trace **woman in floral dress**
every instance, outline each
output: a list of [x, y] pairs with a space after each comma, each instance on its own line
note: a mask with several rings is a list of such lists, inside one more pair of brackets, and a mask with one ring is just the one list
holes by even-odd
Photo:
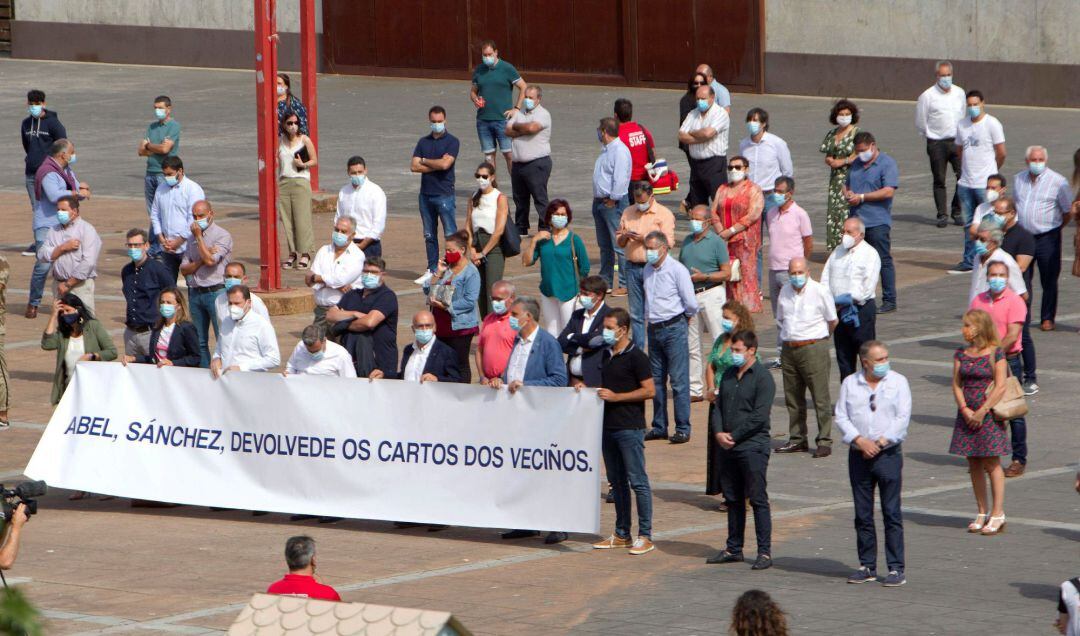
[[762, 190], [748, 178], [749, 162], [745, 157], [736, 156], [729, 159], [727, 176], [728, 182], [717, 189], [712, 205], [712, 224], [717, 234], [726, 241], [731, 260], [740, 260], [741, 281], [727, 283], [727, 296], [740, 302], [753, 313], [762, 312], [762, 300], [757, 273], [757, 261], [760, 256], [762, 235], [760, 230], [764, 201]]
[[[1005, 478], [999, 456], [1011, 454], [1010, 439], [1004, 422], [996, 421], [991, 410], [1003, 396], [1007, 374], [1007, 365], [1004, 354], [999, 347], [997, 332], [990, 315], [982, 310], [970, 310], [964, 314], [962, 333], [968, 345], [955, 352], [952, 389], [958, 408], [949, 453], [967, 457], [972, 485], [978, 508], [978, 516], [968, 527], [969, 532], [992, 536], [1005, 528], [1005, 517], [1003, 509]], [[986, 488], [986, 476], [990, 479], [992, 505], [988, 507]]]
[[854, 137], [859, 130], [855, 125], [859, 120], [859, 112], [857, 106], [849, 100], [841, 99], [833, 106], [828, 120], [836, 126], [827, 133], [820, 147], [820, 152], [825, 153], [825, 162], [831, 169], [828, 191], [826, 222], [826, 247], [830, 253], [841, 241], [844, 222], [849, 215], [849, 207], [843, 195], [842, 191], [850, 164], [855, 160]]
[[[713, 416], [715, 393], [725, 372], [734, 365], [731, 349], [731, 335], [738, 331], [754, 331], [753, 320], [747, 308], [737, 301], [729, 300], [722, 307], [722, 326], [723, 332], [715, 341], [708, 359], [705, 398], [710, 403], [709, 412], [710, 423]], [[709, 433], [707, 437], [707, 472], [706, 495], [722, 495], [720, 480], [720, 467], [719, 454], [720, 448], [713, 435]], [[720, 506], [721, 511], [727, 510], [722, 502]]]

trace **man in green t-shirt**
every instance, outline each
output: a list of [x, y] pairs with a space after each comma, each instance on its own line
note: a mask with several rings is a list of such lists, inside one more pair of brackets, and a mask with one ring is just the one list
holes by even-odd
[[[495, 42], [488, 40], [480, 44], [482, 61], [474, 71], [470, 92], [470, 99], [477, 108], [476, 126], [482, 152], [487, 162], [495, 165], [496, 142], [504, 156], [508, 173], [512, 166], [512, 151], [511, 142], [505, 131], [506, 121], [518, 113], [522, 106], [527, 84], [514, 67], [508, 62], [500, 60]], [[519, 90], [515, 101], [513, 91], [515, 85]]]
[[[147, 158], [147, 163], [144, 186], [144, 192], [148, 217], [154, 200], [155, 193], [160, 183], [165, 182], [162, 170], [162, 161], [167, 156], [176, 156], [179, 148], [181, 129], [180, 124], [171, 117], [171, 99], [163, 94], [154, 99], [155, 121], [149, 125], [145, 136], [138, 146], [137, 154]], [[155, 257], [161, 250], [157, 235], [150, 231], [151, 240], [150, 255]]]

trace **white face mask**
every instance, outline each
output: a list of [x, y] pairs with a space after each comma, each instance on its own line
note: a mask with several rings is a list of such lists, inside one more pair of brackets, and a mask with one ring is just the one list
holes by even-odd
[[487, 178], [477, 178], [476, 180], [478, 187], [482, 190], [486, 190], [491, 184], [491, 180]]
[[858, 158], [864, 163], [870, 162], [873, 158], [873, 149], [868, 149], [858, 153]]
[[842, 246], [846, 249], [851, 249], [856, 243], [856, 239], [852, 236], [845, 233], [842, 237]]
[[988, 189], [986, 191], [986, 201], [991, 203], [997, 200], [1001, 195], [1000, 191], [996, 190]]
[[635, 203], [638, 209], [643, 212], [649, 210], [652, 204], [651, 200], [648, 201]]
[[246, 312], [243, 307], [238, 306], [234, 305], [229, 305], [229, 314], [231, 318], [235, 321], [239, 321], [244, 317]]
[[745, 172], [742, 170], [728, 170], [727, 175], [729, 182], [734, 183], [738, 183], [742, 181], [745, 177]]
[[845, 127], [851, 124], [853, 119], [853, 115], [839, 115], [836, 119], [838, 126]]

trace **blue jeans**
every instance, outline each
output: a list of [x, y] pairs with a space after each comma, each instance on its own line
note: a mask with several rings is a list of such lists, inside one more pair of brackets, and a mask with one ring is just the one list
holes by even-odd
[[[164, 174], [146, 174], [144, 178], [144, 194], [148, 218], [149, 220], [156, 190], [159, 184], [164, 182]], [[154, 258], [162, 251], [158, 237], [154, 234], [151, 226], [149, 230], [150, 248], [148, 254]]]
[[[51, 268], [51, 263], [37, 258], [32, 271], [30, 282], [29, 302], [28, 304], [35, 307], [39, 306], [43, 295], [46, 281], [49, 272]], [[50, 227], [34, 229], [34, 249], [36, 253], [40, 249], [48, 234]]]
[[643, 277], [644, 265], [626, 261], [624, 270], [620, 267], [622, 276], [628, 290], [629, 312], [631, 317], [632, 337], [634, 343], [642, 349], [646, 348], [644, 318], [644, 296]]
[[510, 153], [512, 148], [511, 141], [505, 132], [506, 124], [506, 120], [490, 121], [476, 119], [476, 128], [481, 148], [482, 154], [489, 155], [495, 152], [497, 143], [500, 150], [504, 153]]
[[601, 258], [600, 275], [612, 290], [616, 287], [615, 282], [614, 270], [617, 262], [623, 284], [627, 284], [626, 271], [626, 263], [623, 250], [616, 243], [615, 234], [620, 224], [622, 211], [629, 205], [628, 195], [623, 195], [615, 206], [608, 208], [603, 204], [603, 199], [594, 198], [592, 210], [596, 232], [596, 236]]
[[435, 271], [440, 256], [437, 229], [438, 224], [441, 218], [444, 236], [457, 232], [456, 217], [456, 203], [453, 195], [428, 195], [420, 193], [419, 198], [419, 205], [424, 235], [428, 270]]
[[31, 219], [33, 219], [33, 213], [37, 206], [37, 200], [35, 186], [35, 176], [25, 176], [25, 185], [31, 206]]
[[974, 247], [974, 241], [970, 238], [969, 229], [973, 219], [975, 208], [986, 200], [986, 188], [970, 188], [963, 186], [957, 186], [957, 194], [961, 204], [964, 223], [964, 234], [963, 253], [961, 264], [966, 268], [972, 268], [975, 256]]
[[[1012, 459], [1025, 465], [1027, 457], [1026, 430], [1026, 420], [1023, 416], [1010, 421], [1011, 440], [1012, 450]], [[1007, 361], [1011, 374], [1019, 380], [1023, 377], [1023, 368], [1021, 356], [1018, 354], [1011, 357], [1007, 357]]]
[[675, 415], [675, 432], [689, 435], [691, 431], [690, 415], [688, 326], [686, 319], [681, 318], [663, 326], [649, 325], [648, 330], [649, 345], [648, 350], [655, 390], [652, 428], [656, 433], [666, 434], [668, 429], [667, 398], [667, 382], [670, 378]]
[[854, 525], [857, 536], [857, 547], [860, 565], [876, 573], [877, 553], [877, 539], [873, 513], [875, 488], [879, 489], [885, 536], [885, 551], [888, 570], [903, 573], [905, 569], [903, 527], [901, 507], [901, 492], [903, 459], [900, 444], [884, 450], [872, 459], [863, 458], [862, 453], [852, 446], [849, 455], [849, 478], [852, 486], [855, 515]]
[[896, 305], [897, 299], [894, 262], [891, 253], [890, 225], [880, 225], [865, 228], [865, 240], [878, 252], [881, 263], [880, 273], [882, 286], [882, 300], [884, 305]]
[[217, 296], [224, 292], [223, 288], [212, 292], [205, 292], [191, 289], [189, 295], [189, 303], [192, 321], [195, 325], [198, 335], [200, 351], [200, 367], [209, 368], [210, 356], [208, 344], [210, 327], [213, 327], [215, 338], [219, 338], [219, 321], [216, 311], [215, 303]]
[[631, 511], [630, 490], [634, 490], [637, 506], [639, 536], [651, 538], [652, 504], [651, 488], [646, 471], [644, 449], [644, 429], [611, 430], [604, 428], [602, 435], [602, 453], [607, 473], [607, 478], [612, 487], [616, 514], [615, 535], [623, 539], [629, 539], [631, 535]]
[[1026, 302], [1027, 308], [1027, 312], [1021, 335], [1022, 341], [1022, 347], [1021, 356], [1023, 363], [1023, 371], [1022, 382], [1026, 382], [1037, 383], [1037, 362], [1035, 346], [1030, 332], [1032, 292], [1032, 288], [1033, 276], [1025, 276], [1025, 283], [1028, 290], [1028, 298]]

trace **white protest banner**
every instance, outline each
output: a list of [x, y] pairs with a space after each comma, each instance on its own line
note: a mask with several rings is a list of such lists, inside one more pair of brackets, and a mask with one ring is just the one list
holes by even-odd
[[602, 404], [594, 391], [524, 386], [517, 394], [471, 385], [335, 378], [232, 372], [215, 381], [208, 370], [92, 362], [79, 366], [26, 468], [26, 475], [58, 487], [132, 498], [206, 506], [451, 525], [596, 533], [599, 529]]

